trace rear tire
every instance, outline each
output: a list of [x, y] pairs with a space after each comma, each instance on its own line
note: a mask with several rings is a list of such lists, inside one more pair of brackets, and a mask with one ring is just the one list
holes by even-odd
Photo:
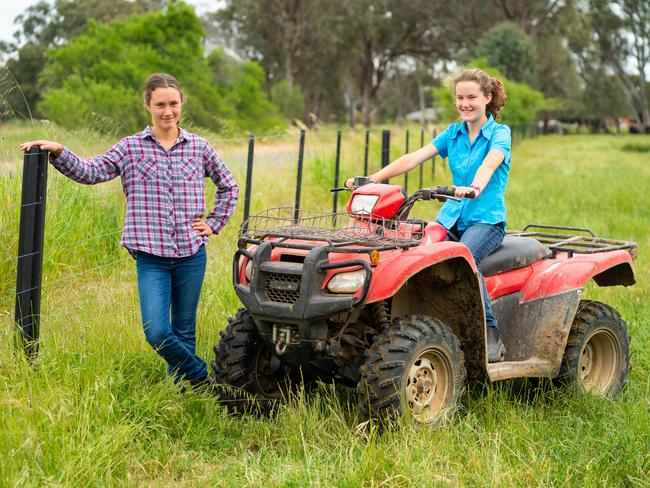
[[451, 330], [439, 320], [420, 315], [414, 315], [395, 319], [390, 327], [379, 333], [367, 354], [366, 362], [361, 366], [361, 379], [357, 387], [359, 407], [365, 418], [391, 419], [406, 416], [418, 424], [431, 425], [450, 419], [456, 411], [465, 388], [466, 373], [463, 354], [457, 339]]
[[581, 300], [572, 325], [558, 378], [562, 382], [577, 385], [581, 390], [612, 398], [625, 387], [630, 367], [630, 340], [626, 324], [615, 309], [605, 304], [595, 301]]
[[225, 386], [220, 395], [226, 406], [237, 412], [251, 411], [262, 412], [269, 412], [278, 400], [283, 399], [289, 379], [281, 362], [260, 335], [257, 328], [248, 311], [241, 308], [235, 317], [230, 317], [226, 329], [220, 332], [221, 340], [214, 348], [216, 357], [212, 364], [215, 374], [216, 383]]

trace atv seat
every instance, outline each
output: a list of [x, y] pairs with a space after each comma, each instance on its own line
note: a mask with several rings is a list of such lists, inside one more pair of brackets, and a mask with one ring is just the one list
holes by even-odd
[[524, 267], [529, 265], [549, 255], [550, 251], [534, 238], [526, 237], [506, 236], [501, 246], [497, 249], [480, 263], [480, 268], [485, 277], [501, 273], [507, 271]]

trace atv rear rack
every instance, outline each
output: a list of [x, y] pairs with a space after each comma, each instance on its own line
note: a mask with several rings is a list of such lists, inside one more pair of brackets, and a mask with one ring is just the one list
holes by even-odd
[[[527, 224], [522, 231], [515, 230], [506, 232], [509, 236], [531, 237], [546, 245], [551, 252], [553, 258], [559, 252], [566, 252], [570, 258], [575, 254], [592, 254], [617, 250], [627, 250], [635, 258], [638, 250], [635, 242], [609, 239], [596, 236], [592, 230], [584, 228], [561, 226], [555, 226], [540, 224]], [[571, 231], [574, 233], [559, 233], [556, 231]]]
[[[370, 214], [364, 214], [353, 217], [346, 213], [319, 212], [300, 210], [296, 211], [290, 207], [280, 207], [265, 210], [252, 216], [242, 224], [239, 235], [240, 248], [248, 244], [259, 244], [264, 241], [272, 241], [272, 246], [299, 249], [311, 249], [317, 246], [325, 246], [328, 252], [366, 253], [376, 250], [406, 249], [418, 245], [424, 232], [425, 222], [415, 219], [404, 222], [387, 219]], [[288, 242], [286, 240], [312, 241], [316, 244]]]

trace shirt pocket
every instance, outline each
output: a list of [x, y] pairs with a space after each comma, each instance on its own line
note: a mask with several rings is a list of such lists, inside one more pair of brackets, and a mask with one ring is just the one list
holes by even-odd
[[134, 176], [136, 180], [149, 181], [156, 180], [158, 171], [157, 170], [157, 165], [155, 160], [151, 158], [146, 157], [142, 157], [135, 161], [134, 166]]
[[190, 160], [183, 161], [181, 165], [181, 175], [183, 179], [188, 180], [199, 180], [204, 178], [204, 173], [203, 166], [200, 160], [196, 159], [188, 159]]

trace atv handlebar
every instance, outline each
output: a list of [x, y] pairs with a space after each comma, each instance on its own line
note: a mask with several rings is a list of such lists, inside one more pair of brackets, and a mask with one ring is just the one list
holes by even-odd
[[[437, 199], [441, 201], [449, 199], [457, 201], [461, 201], [455, 195], [455, 187], [439, 186], [434, 186], [434, 187], [422, 189], [415, 192], [411, 198], [427, 200]], [[329, 192], [348, 191], [352, 191], [362, 186], [373, 183], [373, 181], [368, 177], [354, 177], [354, 182], [352, 188], [342, 187], [331, 188]], [[464, 196], [464, 198], [474, 199], [478, 196], [475, 191], [474, 191]]]

